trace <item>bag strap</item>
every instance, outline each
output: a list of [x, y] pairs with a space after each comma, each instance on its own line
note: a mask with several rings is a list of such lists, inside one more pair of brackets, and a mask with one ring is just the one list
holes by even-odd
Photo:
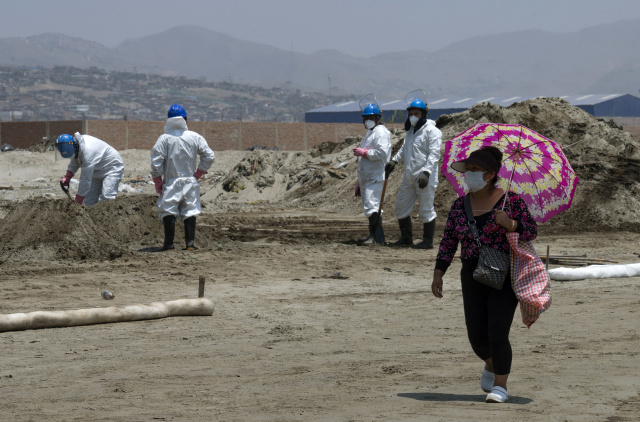
[[469, 226], [471, 230], [473, 236], [476, 242], [480, 245], [479, 237], [479, 233], [477, 228], [476, 221], [472, 213], [472, 209], [470, 201], [470, 196], [468, 193], [464, 198], [464, 207], [466, 214]]

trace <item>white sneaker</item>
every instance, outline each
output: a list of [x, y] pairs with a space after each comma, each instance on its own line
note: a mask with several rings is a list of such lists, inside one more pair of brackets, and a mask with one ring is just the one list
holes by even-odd
[[495, 386], [487, 396], [485, 401], [488, 403], [503, 403], [507, 401], [509, 397], [507, 390], [499, 386]]
[[488, 371], [485, 364], [485, 366], [484, 371], [483, 371], [481, 379], [481, 388], [484, 392], [489, 393], [492, 389], [494, 384], [495, 378], [495, 377], [494, 373]]

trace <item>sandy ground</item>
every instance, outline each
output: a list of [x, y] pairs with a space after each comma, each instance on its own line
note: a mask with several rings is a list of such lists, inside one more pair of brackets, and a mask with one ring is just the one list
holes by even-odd
[[[178, 250], [160, 254], [146, 252], [162, 242], [160, 222], [153, 219], [153, 184], [135, 183], [107, 208], [76, 211], [76, 226], [86, 230], [86, 216], [103, 215], [104, 226], [112, 224], [103, 210], [125, 221], [128, 203], [142, 216], [151, 215], [141, 231], [142, 219], [131, 225], [131, 237], [115, 246], [122, 250], [110, 259], [63, 259], [34, 239], [52, 236], [36, 217], [31, 221], [35, 235], [25, 228], [12, 233], [6, 226], [19, 206], [26, 216], [39, 212], [28, 207], [49, 200], [39, 211], [49, 227], [59, 223], [47, 212], [69, 209], [71, 205], [56, 185], [67, 165], [48, 154], [18, 152], [0, 155], [0, 185], [15, 187], [0, 192], [0, 227], [5, 235], [0, 267], [0, 313], [8, 313], [118, 306], [197, 297], [199, 275], [207, 278], [205, 295], [215, 303], [212, 317], [179, 317], [146, 321], [0, 333], [2, 348], [0, 360], [0, 421], [414, 421], [521, 420], [544, 421], [635, 421], [640, 413], [639, 277], [553, 283], [553, 306], [529, 329], [524, 328], [518, 311], [510, 333], [515, 356], [509, 384], [510, 402], [505, 404], [486, 404], [479, 383], [483, 365], [472, 352], [466, 338], [457, 263], [446, 273], [444, 299], [433, 298], [430, 288], [435, 252], [383, 247], [357, 247], [354, 241], [366, 231], [363, 216], [353, 213], [254, 204], [216, 206], [211, 199], [198, 221], [195, 253]], [[542, 253], [549, 244], [552, 254], [586, 255], [628, 263], [640, 260], [640, 234], [622, 231], [565, 235], [546, 230], [534, 244]], [[146, 178], [148, 151], [123, 151], [128, 179]], [[219, 152], [215, 171], [231, 170], [246, 152]], [[391, 241], [398, 237], [395, 220], [387, 217], [385, 229]], [[99, 294], [105, 288], [115, 293], [114, 301], [104, 301]], [[7, 235], [28, 237], [35, 251]], [[59, 245], [80, 237], [68, 227], [69, 234]], [[37, 259], [37, 253], [51, 253], [52, 259]], [[444, 218], [440, 218], [437, 233], [441, 233]]]

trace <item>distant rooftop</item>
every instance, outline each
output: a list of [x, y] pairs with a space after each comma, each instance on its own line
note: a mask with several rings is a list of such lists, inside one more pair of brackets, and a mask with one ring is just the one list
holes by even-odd
[[[565, 100], [573, 106], [579, 107], [595, 116], [640, 117], [640, 98], [629, 94], [585, 94], [581, 95], [522, 96], [500, 97], [493, 96], [485, 97], [449, 98], [428, 99], [429, 111], [430, 118], [435, 120], [441, 115], [461, 112], [479, 103], [491, 103], [506, 107], [515, 103], [537, 98], [560, 98]], [[359, 101], [355, 100], [330, 105], [305, 112], [305, 121], [312, 123], [352, 123], [361, 122]], [[407, 105], [403, 99], [386, 99], [378, 102], [386, 121], [402, 116], [393, 116], [399, 112], [405, 112]]]
[[[430, 110], [439, 109], [467, 109], [478, 103], [486, 103], [490, 102], [496, 104], [506, 107], [515, 103], [537, 98], [543, 98], [547, 96], [511, 96], [513, 97], [492, 97], [442, 98], [427, 101]], [[610, 100], [623, 96], [628, 94], [586, 94], [583, 95], [548, 96], [563, 99], [576, 106], [581, 105], [591, 105]], [[307, 113], [322, 112], [333, 112], [360, 111], [359, 106], [359, 100], [347, 102], [339, 103], [311, 110]], [[391, 100], [379, 101], [378, 104], [383, 111], [392, 110], [405, 110], [407, 106], [404, 100]]]

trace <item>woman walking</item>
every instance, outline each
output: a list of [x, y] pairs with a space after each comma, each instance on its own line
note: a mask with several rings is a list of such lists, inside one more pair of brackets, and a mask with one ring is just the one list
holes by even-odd
[[[460, 244], [462, 267], [460, 274], [466, 327], [469, 340], [474, 353], [486, 363], [481, 378], [481, 388], [487, 393], [486, 402], [502, 403], [508, 401], [507, 380], [511, 369], [512, 351], [509, 339], [509, 333], [518, 301], [509, 281], [511, 275], [507, 273], [504, 288], [498, 290], [476, 281], [472, 275], [478, 263], [480, 249], [470, 229], [464, 203], [464, 196], [454, 202], [449, 213], [436, 261], [431, 291], [438, 299], [443, 297], [443, 278]], [[510, 246], [506, 236], [507, 232], [518, 232], [522, 240], [534, 240], [537, 235], [537, 224], [530, 214], [526, 204], [516, 193], [508, 192], [506, 204], [507, 212], [501, 209], [505, 200], [505, 192], [497, 186], [498, 176], [502, 160], [502, 153], [497, 147], [488, 146], [472, 152], [467, 159], [453, 163], [451, 168], [464, 174], [465, 182], [470, 191], [469, 196], [473, 217], [479, 232], [479, 243], [509, 254]]]

